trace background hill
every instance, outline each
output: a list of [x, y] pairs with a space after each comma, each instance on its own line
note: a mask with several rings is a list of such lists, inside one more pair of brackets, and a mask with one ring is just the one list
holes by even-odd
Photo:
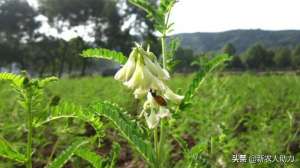
[[300, 31], [298, 30], [269, 31], [262, 30], [258, 29], [259, 30], [235, 30], [217, 33], [189, 33], [177, 34], [173, 36], [181, 38], [181, 48], [188, 48], [194, 50], [194, 52], [199, 53], [199, 52], [216, 51], [222, 49], [223, 46], [228, 43], [232, 43], [236, 49], [236, 51], [238, 54], [244, 51], [249, 47], [256, 43], [262, 44], [268, 48], [275, 48], [284, 46], [287, 47], [294, 47], [300, 43]]

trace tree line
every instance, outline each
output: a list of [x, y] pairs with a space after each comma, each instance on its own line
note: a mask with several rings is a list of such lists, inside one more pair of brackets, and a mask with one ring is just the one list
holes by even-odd
[[249, 47], [243, 52], [238, 54], [234, 45], [230, 43], [226, 43], [221, 50], [216, 52], [214, 51], [199, 53], [194, 53], [192, 49], [179, 48], [175, 54], [175, 58], [178, 62], [174, 69], [178, 72], [192, 72], [198, 70], [202, 63], [204, 58], [211, 58], [219, 54], [225, 53], [231, 56], [232, 58], [227, 67], [228, 70], [240, 71], [251, 70], [259, 71], [280, 70], [298, 70], [300, 67], [300, 44], [293, 47], [285, 47], [285, 46], [273, 48], [267, 48], [262, 44], [258, 43], [253, 45]]
[[300, 65], [300, 44], [293, 47], [283, 47], [285, 46], [274, 48], [267, 48], [263, 45], [259, 43], [249, 47], [247, 50], [240, 54], [235, 54], [235, 49], [233, 45], [229, 43], [224, 46], [223, 52], [233, 56], [232, 62], [230, 63], [229, 68], [233, 69], [248, 70], [294, 70], [299, 69]]

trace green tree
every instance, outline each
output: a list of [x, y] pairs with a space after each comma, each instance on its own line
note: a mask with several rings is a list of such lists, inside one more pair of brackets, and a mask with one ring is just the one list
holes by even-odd
[[88, 48], [89, 47], [84, 40], [80, 37], [76, 37], [68, 41], [68, 51], [67, 55], [68, 65], [68, 71], [70, 75], [75, 67], [73, 66], [80, 67], [82, 68], [80, 70], [81, 76], [85, 75], [87, 66], [92, 64], [90, 63], [93, 63], [89, 60], [85, 58], [80, 57], [79, 55], [83, 50]]
[[225, 53], [231, 56], [234, 56], [236, 52], [236, 50], [233, 44], [232, 43], [228, 43], [224, 45], [223, 50], [222, 48], [223, 53]]
[[292, 56], [292, 59], [291, 59], [293, 67], [297, 69], [300, 68], [300, 45], [297, 45], [294, 49]]
[[191, 66], [192, 63], [195, 59], [194, 53], [192, 49], [184, 49], [180, 47], [180, 49], [179, 47], [175, 54], [175, 61], [179, 62], [178, 63], [175, 67], [176, 71], [187, 72], [191, 71], [193, 68]]
[[241, 59], [243, 63], [247, 68], [254, 69], [265, 69], [269, 67], [273, 64], [272, 57], [272, 53], [267, 50], [260, 44], [255, 44], [247, 49], [245, 53], [242, 54]]
[[93, 28], [93, 32], [91, 32], [90, 36], [95, 39], [95, 42], [98, 46], [113, 49], [120, 50], [128, 54], [131, 45], [133, 40], [130, 34], [128, 29], [123, 30], [122, 27], [125, 21], [124, 16], [120, 14], [119, 9], [117, 3], [119, 2], [115, 0], [84, 0], [86, 1], [78, 0], [39, 0], [40, 6], [40, 10], [44, 15], [48, 17], [51, 25], [61, 30], [63, 26], [71, 28], [78, 26], [90, 26]]
[[244, 66], [241, 60], [240, 56], [233, 56], [232, 60], [229, 62], [229, 68], [236, 69], [243, 69], [244, 67]]
[[35, 40], [37, 35], [36, 31], [40, 26], [40, 22], [35, 19], [38, 14], [38, 12], [29, 5], [27, 1], [23, 0], [0, 0], [0, 42], [1, 48], [0, 55], [0, 59], [7, 64], [14, 62], [19, 63], [23, 69], [24, 68], [28, 67], [27, 59], [25, 51], [25, 46], [26, 42], [29, 42]]
[[275, 62], [277, 67], [280, 68], [287, 68], [291, 66], [291, 52], [289, 48], [285, 47], [281, 47], [276, 50], [274, 58], [274, 62]]

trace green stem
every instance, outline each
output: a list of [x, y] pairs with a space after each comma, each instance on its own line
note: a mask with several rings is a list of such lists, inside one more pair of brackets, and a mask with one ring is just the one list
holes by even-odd
[[[162, 118], [160, 125], [160, 137], [158, 149], [158, 154], [160, 157], [163, 156], [162, 153], [164, 151], [163, 147], [164, 149], [165, 137], [166, 133], [165, 132], [165, 126], [164, 128], [165, 123], [163, 119]], [[162, 159], [160, 158], [159, 157], [160, 165], [162, 165], [162, 167], [164, 167], [163, 164], [164, 163]]]
[[170, 8], [165, 17], [164, 30], [161, 37], [161, 46], [162, 54], [163, 64], [163, 68], [166, 69], [166, 38], [169, 24], [169, 20], [171, 12], [171, 9], [173, 8]]
[[166, 43], [165, 39], [166, 41], [166, 34], [163, 34], [161, 38], [161, 42], [162, 54], [163, 64], [163, 68], [166, 69], [166, 48], [165, 47]]
[[158, 168], [159, 166], [159, 158], [160, 158], [158, 150], [158, 145], [159, 147], [158, 140], [158, 135], [157, 126], [154, 130], [154, 147], [156, 154], [156, 159], [157, 157], [155, 164], [156, 166], [154, 167]]
[[27, 102], [27, 127], [28, 131], [27, 136], [27, 148], [26, 152], [27, 162], [26, 167], [28, 168], [32, 168], [32, 156], [31, 158], [32, 154], [32, 132], [33, 128], [32, 123], [32, 98], [33, 97], [29, 96]]
[[[161, 157], [163, 156], [162, 154], [165, 141], [165, 135], [164, 120], [161, 120], [160, 123], [160, 133], [159, 142], [157, 142], [157, 128], [155, 128], [154, 135], [155, 136], [156, 136], [154, 141], [155, 145], [155, 149], [157, 157], [157, 162], [156, 168], [159, 168], [164, 167], [164, 162]], [[165, 29], [163, 33], [162, 32], [161, 41], [161, 48], [162, 54], [163, 68], [166, 69], [167, 69], [166, 60], [166, 37], [168, 26], [169, 19], [170, 13], [170, 11], [169, 11], [165, 20]]]

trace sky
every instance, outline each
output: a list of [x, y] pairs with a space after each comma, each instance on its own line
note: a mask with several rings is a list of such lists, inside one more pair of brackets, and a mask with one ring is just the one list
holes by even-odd
[[[300, 4], [300, 0], [180, 0], [175, 6], [172, 12], [170, 20], [175, 23], [172, 34], [198, 32], [220, 32], [235, 29], [256, 29], [273, 30], [300, 29], [300, 12], [299, 8]], [[79, 26], [76, 30], [66, 30], [61, 36], [66, 39], [69, 39], [75, 37], [79, 34], [83, 37], [86, 30]], [[44, 24], [41, 31], [50, 34], [58, 35], [58, 32]], [[36, 6], [36, 0], [26, 0], [32, 5]], [[40, 17], [41, 20], [47, 20], [43, 17]]]
[[300, 29], [300, 12], [299, 8], [300, 4], [300, 0], [180, 0], [176, 5], [171, 16], [171, 20], [175, 23], [174, 33], [195, 32], [217, 32], [235, 29], [263, 29], [272, 30], [295, 29]]

